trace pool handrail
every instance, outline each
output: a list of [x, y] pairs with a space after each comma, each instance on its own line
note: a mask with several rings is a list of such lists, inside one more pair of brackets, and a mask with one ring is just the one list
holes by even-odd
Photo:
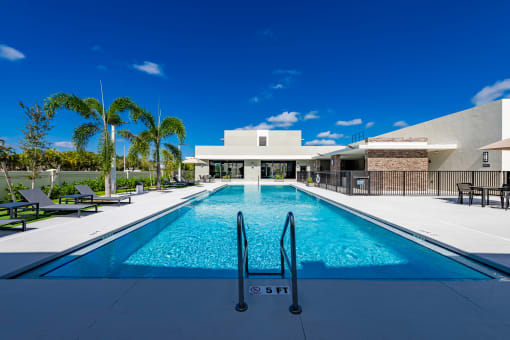
[[[239, 301], [235, 307], [235, 311], [243, 312], [247, 310], [248, 306], [245, 301], [244, 290], [244, 279], [250, 275], [280, 275], [284, 278], [285, 266], [285, 260], [290, 268], [291, 274], [292, 303], [288, 310], [293, 314], [300, 314], [302, 309], [298, 302], [296, 252], [295, 229], [295, 222], [293, 213], [289, 212], [286, 218], [280, 242], [281, 271], [277, 273], [259, 272], [250, 273], [248, 269], [248, 244], [243, 214], [240, 210], [237, 215], [237, 249], [238, 271], [238, 295]], [[284, 246], [284, 239], [288, 230], [290, 230], [291, 252], [291, 260], [288, 256]]]
[[[282, 274], [284, 271], [284, 263], [283, 259], [284, 257], [290, 269], [291, 273], [292, 303], [288, 310], [293, 314], [299, 314], [302, 312], [302, 308], [298, 303], [297, 273], [296, 247], [295, 234], [295, 221], [294, 216], [292, 212], [288, 212], [285, 222], [284, 227], [280, 241], [280, 247], [282, 259]], [[289, 228], [290, 230], [290, 235], [291, 257], [290, 262], [284, 246], [284, 240], [286, 233]]]
[[237, 238], [238, 272], [238, 289], [239, 303], [235, 307], [236, 311], [243, 312], [247, 310], [248, 306], [245, 301], [244, 296], [244, 277], [245, 273], [248, 273], [248, 245], [247, 241], [243, 215], [240, 210], [237, 215]]

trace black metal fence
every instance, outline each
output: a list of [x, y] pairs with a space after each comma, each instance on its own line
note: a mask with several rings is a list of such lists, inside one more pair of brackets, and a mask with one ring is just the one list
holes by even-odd
[[508, 173], [504, 171], [323, 171], [313, 172], [301, 171], [298, 175], [298, 182], [308, 183], [311, 178], [311, 185], [343, 193], [349, 195], [372, 195], [423, 196], [449, 196], [458, 194], [456, 183], [470, 183], [476, 186], [499, 187], [508, 183]]

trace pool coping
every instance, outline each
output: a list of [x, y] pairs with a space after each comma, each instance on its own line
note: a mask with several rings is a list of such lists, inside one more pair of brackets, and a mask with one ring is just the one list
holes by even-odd
[[[441, 254], [474, 270], [479, 271], [484, 274], [488, 275], [497, 280], [510, 280], [510, 268], [463, 250], [450, 244], [438, 240], [426, 235], [374, 215], [333, 200], [318, 193], [307, 190], [306, 188], [293, 183], [289, 185], [301, 191], [324, 201], [337, 207], [345, 210], [384, 228], [392, 232], [399, 231], [405, 233], [404, 235], [398, 234], [406, 238]], [[439, 250], [443, 249], [462, 257], [455, 257], [445, 255], [436, 248], [432, 249], [426, 245], [418, 241], [422, 240], [436, 247], [439, 247]], [[471, 263], [476, 264], [487, 270], [481, 270], [473, 268], [473, 266], [458, 260], [464, 257]], [[406, 235], [412, 236], [411, 238], [404, 236]]]
[[156, 216], [178, 208], [190, 203], [196, 196], [209, 192], [214, 193], [228, 186], [224, 184], [209, 190], [206, 188], [195, 193], [180, 198], [182, 201], [164, 209], [158, 211], [126, 224], [100, 235], [79, 243], [62, 251], [49, 255], [31, 263], [17, 268], [0, 276], [0, 279], [15, 279], [37, 268], [57, 260], [92, 244], [108, 238], [129, 228], [135, 225], [143, 222]]

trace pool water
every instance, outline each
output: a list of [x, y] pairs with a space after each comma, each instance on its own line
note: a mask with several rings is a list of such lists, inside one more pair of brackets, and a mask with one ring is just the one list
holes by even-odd
[[61, 266], [47, 270], [43, 277], [62, 278], [235, 278], [237, 274], [236, 217], [238, 211], [243, 211], [249, 245], [249, 271], [278, 271], [280, 264], [279, 241], [287, 212], [291, 211], [295, 214], [298, 278], [387, 279], [488, 279], [483, 274], [368, 221], [289, 186], [230, 186], [205, 198], [185, 206]]

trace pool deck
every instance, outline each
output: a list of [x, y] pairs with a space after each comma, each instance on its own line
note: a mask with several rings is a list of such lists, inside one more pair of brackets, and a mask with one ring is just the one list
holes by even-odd
[[308, 187], [300, 182], [292, 185], [304, 191], [340, 204], [394, 225], [401, 229], [472, 258], [510, 274], [510, 210], [501, 209], [499, 200], [491, 201], [491, 205], [482, 208], [478, 199], [472, 205], [456, 203], [456, 197], [414, 197], [392, 196], [350, 196], [316, 187]]
[[[510, 299], [510, 282], [505, 280], [408, 281], [372, 280], [299, 280], [299, 295], [303, 313], [297, 316], [289, 313], [290, 296], [247, 296], [248, 310], [243, 313], [233, 311], [237, 296], [237, 280], [96, 279], [88, 280], [20, 280], [0, 280], [1, 320], [0, 339], [191, 339], [473, 339], [507, 339], [510, 331], [510, 315], [507, 310]], [[467, 251], [488, 251], [476, 244], [481, 240], [487, 249], [492, 239], [496, 243], [490, 254], [502, 251], [510, 234], [504, 229], [510, 213], [497, 208], [458, 206], [447, 200], [439, 200], [432, 197], [349, 197], [322, 189], [308, 188], [314, 193], [408, 228], [415, 228], [420, 233]], [[134, 197], [133, 205], [104, 207], [97, 215], [90, 213], [80, 219], [66, 216], [29, 224], [30, 231], [0, 238], [0, 269], [5, 273], [16, 271], [32, 262], [49, 258], [149, 215], [182, 203], [184, 198], [200, 191], [217, 189], [223, 183], [213, 183], [198, 187], [162, 192], [154, 192]], [[263, 280], [249, 280], [248, 284], [262, 284]]]

